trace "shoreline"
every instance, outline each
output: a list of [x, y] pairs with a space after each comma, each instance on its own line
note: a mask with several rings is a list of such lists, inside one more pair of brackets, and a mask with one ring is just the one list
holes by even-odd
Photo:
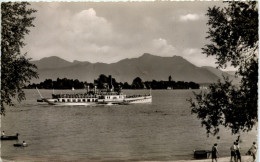
[[[210, 158], [208, 159], [197, 159], [187, 160], [183, 160], [171, 161], [174, 162], [212, 162], [212, 159]], [[253, 157], [248, 155], [244, 155], [246, 156], [241, 156], [241, 161], [244, 162], [253, 162]], [[230, 157], [221, 157], [217, 159], [217, 162], [230, 162], [230, 158], [232, 157], [228, 156]], [[234, 160], [232, 161], [234, 162]]]
[[[3, 162], [35, 162], [39, 161], [42, 162], [46, 162], [51, 160], [52, 161], [66, 162], [75, 161], [75, 159], [71, 159], [53, 158], [47, 158], [27, 157], [23, 157], [21, 158], [17, 157], [15, 158], [7, 159], [1, 158], [0, 161]], [[140, 162], [212, 162], [212, 159], [210, 158], [208, 159], [200, 159], [182, 160], [175, 160], [157, 161], [144, 161], [140, 160]], [[241, 156], [242, 158], [242, 162], [252, 162], [253, 160], [252, 156]], [[221, 157], [216, 160], [219, 162], [230, 162], [230, 156], [228, 157]], [[99, 160], [81, 159], [81, 158], [77, 160], [83, 161], [94, 162], [103, 161], [107, 161], [104, 159], [105, 160], [99, 159]], [[123, 160], [114, 160], [117, 161], [125, 161]], [[110, 159], [109, 161], [111, 161]], [[128, 161], [127, 159], [126, 161]]]

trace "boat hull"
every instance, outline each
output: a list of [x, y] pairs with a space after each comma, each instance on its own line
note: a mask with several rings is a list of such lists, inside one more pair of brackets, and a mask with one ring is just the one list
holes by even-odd
[[138, 96], [134, 95], [135, 96], [117, 95], [107, 95], [99, 98], [65, 98], [45, 98], [41, 99], [42, 101], [51, 105], [68, 106], [82, 106], [101, 105], [123, 105], [141, 103], [151, 103], [152, 101], [152, 96], [148, 95], [143, 96], [139, 95]]
[[1, 136], [0, 140], [1, 139], [2, 140], [18, 140], [18, 136]]
[[95, 102], [61, 102], [55, 99], [44, 99], [44, 101], [51, 105], [55, 105], [66, 106], [87, 106], [94, 105], [97, 103]]
[[21, 143], [22, 144], [18, 143], [17, 144], [13, 144], [14, 147], [27, 147], [29, 145], [25, 144], [25, 145]]
[[152, 101], [152, 96], [146, 96], [144, 97], [129, 98], [127, 98], [126, 97], [125, 102], [134, 103], [132, 104], [137, 103], [151, 103]]
[[95, 103], [75, 103], [71, 102], [73, 103], [51, 103], [51, 105], [55, 105], [64, 106], [88, 106], [97, 104]]

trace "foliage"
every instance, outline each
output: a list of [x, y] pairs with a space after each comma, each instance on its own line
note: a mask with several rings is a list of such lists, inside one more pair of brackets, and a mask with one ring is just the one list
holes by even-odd
[[178, 82], [172, 81], [158, 81], [154, 80], [152, 81], [147, 81], [144, 83], [147, 89], [151, 88], [154, 89], [165, 89], [169, 88], [174, 89], [199, 89], [200, 85], [196, 83], [192, 82], [176, 81]]
[[[101, 74], [97, 80], [94, 80], [94, 84], [96, 84], [98, 89], [110, 89], [112, 88], [117, 89], [119, 88], [119, 83], [110, 75], [107, 77], [106, 75], [102, 74]], [[121, 83], [120, 83], [121, 86], [123, 84]]]
[[176, 81], [178, 82], [172, 81], [154, 81], [156, 80], [142, 82], [141, 78], [139, 77], [138, 77], [134, 79], [132, 84], [131, 85], [126, 82], [125, 83], [117, 82], [115, 78], [101, 74], [95, 81], [94, 79], [94, 83], [80, 82], [80, 81], [76, 79], [76, 80], [64, 78], [63, 79], [57, 78], [57, 80], [55, 81], [48, 79], [38, 84], [32, 83], [34, 84], [30, 84], [24, 88], [31, 89], [37, 88], [42, 89], [70, 89], [73, 87], [76, 89], [83, 89], [89, 86], [89, 88], [94, 88], [94, 84], [98, 89], [104, 89], [111, 88], [110, 82], [112, 81], [113, 89], [118, 90], [119, 88], [126, 89], [144, 89], [142, 88], [151, 89], [149, 88], [156, 89], [166, 89], [169, 87], [172, 89], [199, 89], [199, 84], [192, 82]]
[[1, 95], [1, 115], [5, 114], [5, 106], [14, 106], [12, 98], [17, 97], [17, 100], [20, 102], [25, 99], [25, 95], [22, 89], [25, 85], [29, 83], [31, 78], [38, 77], [36, 70], [37, 69], [35, 65], [30, 63], [25, 54], [21, 53], [20, 49], [26, 45], [23, 41], [26, 34], [29, 34], [29, 28], [34, 26], [32, 23], [35, 18], [30, 15], [37, 11], [26, 7], [31, 4], [25, 2], [2, 2], [1, 5], [1, 36], [2, 34], [1, 41]]
[[51, 79], [46, 79], [45, 81], [38, 84], [29, 84], [26, 88], [30, 89], [34, 88], [45, 89], [72, 89], [72, 87], [76, 89], [83, 89], [87, 87], [87, 82], [81, 82], [77, 79], [73, 80], [73, 79], [62, 78], [64, 79], [57, 78], [56, 82]]
[[131, 89], [131, 85], [129, 85], [126, 81], [123, 85], [123, 89]]
[[136, 77], [133, 81], [132, 84], [132, 88], [135, 89], [143, 89], [144, 87], [144, 85], [141, 78], [140, 77]]
[[219, 67], [226, 67], [226, 63], [229, 62], [235, 67], [244, 65], [244, 61], [246, 58], [255, 56], [256, 52], [258, 49], [258, 16], [257, 1], [251, 1], [249, 2], [229, 2], [228, 7], [224, 8], [217, 7], [209, 8], [207, 15], [209, 18], [207, 25], [210, 26], [207, 39], [208, 39], [212, 42], [206, 45], [206, 48], [203, 48], [203, 53], [209, 56], [216, 56]]
[[225, 68], [228, 63], [237, 68], [237, 75], [242, 77], [239, 87], [234, 87], [227, 77], [224, 79], [224, 83], [219, 82], [209, 86], [209, 91], [204, 93], [195, 94], [195, 99], [189, 99], [192, 109], [192, 113], [197, 114], [197, 117], [202, 120], [202, 126], [205, 126], [208, 134], [216, 135], [219, 131], [219, 126], [222, 125], [231, 129], [232, 134], [236, 134], [242, 131], [250, 131], [257, 121], [257, 104], [258, 60], [258, 13], [257, 2], [253, 1], [247, 2], [231, 1], [233, 2], [228, 2], [228, 6], [224, 8], [217, 7], [209, 8], [207, 15], [209, 18], [207, 25], [209, 25], [208, 38], [211, 42], [204, 47], [202, 52], [208, 56], [216, 56], [217, 62], [219, 68]]
[[102, 74], [101, 74], [98, 79], [93, 82], [97, 85], [97, 88], [102, 89], [107, 88], [108, 84], [107, 86], [108, 82], [108, 77], [106, 75]]

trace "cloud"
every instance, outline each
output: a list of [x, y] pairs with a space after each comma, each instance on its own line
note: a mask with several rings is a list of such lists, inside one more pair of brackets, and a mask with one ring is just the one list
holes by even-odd
[[192, 3], [173, 5], [169, 2], [157, 5], [151, 2], [150, 7], [145, 7], [144, 3], [128, 3], [126, 6], [125, 3], [110, 4], [100, 3], [56, 3], [32, 2], [32, 7], [38, 11], [35, 14], [36, 19], [34, 21], [35, 27], [31, 29], [30, 35], [26, 35], [24, 53], [28, 51], [28, 57], [32, 57], [35, 60], [50, 56], [57, 56], [70, 61], [76, 60], [83, 61], [112, 63], [127, 58], [139, 57], [144, 53], [149, 53], [160, 56], [167, 56], [179, 55], [189, 59], [192, 63], [203, 62], [207, 63], [212, 61], [202, 54], [199, 48], [205, 44], [205, 34], [207, 30], [205, 16], [202, 15], [207, 12], [208, 5], [201, 5], [201, 3]]
[[[55, 11], [57, 10], [48, 10], [48, 13], [45, 12], [44, 15], [49, 18], [49, 23], [42, 25], [37, 25], [36, 24], [37, 28], [33, 28], [35, 31], [31, 33], [27, 41], [36, 37], [37, 35], [37, 40], [30, 42], [29, 46], [24, 49], [26, 51], [30, 51], [30, 57], [37, 59], [44, 57], [53, 56], [59, 56], [67, 60], [71, 61], [76, 59], [94, 62], [101, 61], [105, 62], [106, 60], [103, 54], [111, 54], [111, 47], [110, 45], [117, 37], [110, 23], [103, 17], [97, 16], [96, 11], [92, 8], [73, 13], [67, 10], [63, 11], [64, 10]], [[47, 18], [42, 18], [46, 21], [47, 21]]]
[[187, 14], [185, 15], [181, 15], [179, 19], [180, 21], [184, 22], [191, 21], [195, 21], [200, 19], [202, 17], [200, 15], [196, 14]]
[[107, 41], [111, 41], [112, 38], [111, 38], [114, 33], [110, 23], [104, 18], [103, 17], [99, 17], [96, 15], [96, 11], [92, 8], [89, 9], [80, 11], [80, 12], [74, 15], [69, 19], [61, 24], [61, 29], [65, 30], [63, 34], [68, 37], [71, 38], [78, 43], [93, 43], [105, 45]]
[[[104, 17], [97, 15], [96, 10], [92, 8], [81, 10], [76, 12], [72, 12], [69, 10], [62, 10], [58, 7], [57, 10], [48, 9], [39, 16], [44, 15], [41, 19], [45, 21], [49, 19], [49, 23], [43, 26], [38, 25], [35, 31], [30, 34], [31, 38], [39, 38], [35, 41], [31, 41], [29, 46], [24, 49], [29, 52], [31, 57], [37, 60], [43, 57], [58, 56], [70, 61], [76, 60], [94, 62], [102, 62], [109, 63], [116, 62], [125, 58], [130, 58], [137, 57], [147, 52], [161, 56], [174, 56], [176, 49], [172, 45], [168, 43], [166, 39], [160, 38], [153, 39], [150, 37], [146, 37], [141, 34], [121, 33], [115, 30], [111, 23]], [[145, 17], [144, 21], [145, 29], [151, 26], [155, 27], [156, 21], [149, 17]]]
[[176, 51], [177, 51], [175, 47], [170, 44], [168, 44], [167, 40], [162, 38], [156, 38], [158, 39], [154, 39], [150, 42], [149, 43], [148, 48], [146, 52], [158, 55], [159, 56], [171, 56], [176, 55]]
[[[217, 67], [217, 64], [215, 62], [217, 61], [215, 56], [206, 56], [206, 54], [202, 54], [202, 50], [198, 48], [188, 48], [184, 49], [181, 56], [183, 57], [195, 65], [199, 67], [204, 66], [208, 66]], [[226, 68], [220, 70], [227, 71], [237, 71], [237, 68], [235, 68], [229, 63], [228, 63]]]
[[202, 54], [202, 50], [198, 48], [187, 48], [183, 50], [181, 56], [183, 57], [195, 65], [200, 67], [200, 66], [204, 65], [202, 66], [214, 66], [216, 61], [215, 57], [214, 56], [210, 56], [208, 57], [204, 54]]
[[183, 54], [188, 55], [186, 56], [191, 56], [195, 54], [201, 54], [202, 50], [201, 52], [201, 49], [195, 48], [186, 48], [185, 50], [184, 48]]

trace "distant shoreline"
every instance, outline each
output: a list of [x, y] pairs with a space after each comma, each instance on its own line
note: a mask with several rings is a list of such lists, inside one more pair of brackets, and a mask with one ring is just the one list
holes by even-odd
[[85, 81], [79, 81], [78, 79], [58, 78], [56, 80], [48, 79], [44, 79], [46, 80], [37, 84], [33, 83], [26, 86], [24, 88], [30, 89], [31, 88], [35, 88], [42, 89], [40, 88], [49, 89], [83, 89], [85, 88], [90, 90], [93, 89], [112, 89], [116, 90], [123, 89], [151, 89], [149, 88], [156, 89], [197, 89], [201, 88], [200, 85], [194, 82], [190, 81], [191, 82], [179, 81], [174, 81], [171, 76], [169, 76], [168, 81], [158, 81], [154, 80], [150, 81], [142, 81], [141, 77], [136, 77], [132, 82], [130, 85], [128, 82], [117, 82], [115, 78], [111, 78], [113, 77], [111, 75], [107, 76], [103, 74], [100, 74], [98, 78], [94, 80], [94, 82], [93, 83], [89, 83]]

